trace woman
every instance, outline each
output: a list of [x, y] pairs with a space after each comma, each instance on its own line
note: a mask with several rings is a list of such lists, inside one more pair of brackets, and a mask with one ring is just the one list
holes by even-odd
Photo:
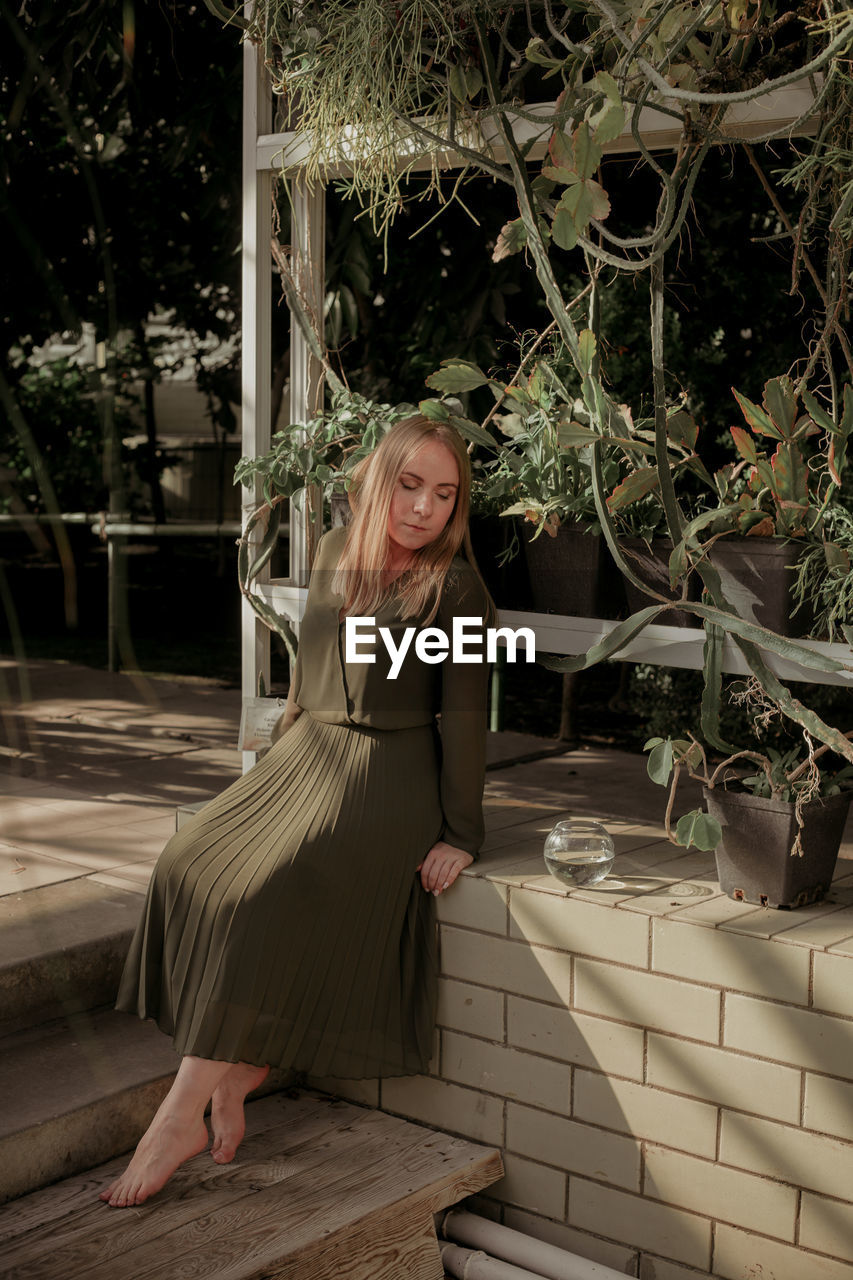
[[[264, 758], [172, 837], [158, 861], [119, 991], [118, 1008], [156, 1019], [183, 1056], [175, 1080], [124, 1173], [100, 1197], [113, 1206], [138, 1205], [161, 1188], [178, 1166], [207, 1147], [204, 1108], [211, 1101], [214, 1161], [230, 1162], [244, 1133], [243, 1101], [273, 1066], [351, 1079], [413, 1074], [425, 1070], [431, 1056], [437, 976], [434, 901], [475, 857], [481, 842], [487, 669], [483, 662], [420, 659], [411, 644], [394, 679], [388, 645], [377, 645], [372, 662], [346, 661], [346, 617], [374, 618], [399, 652], [406, 627], [436, 626], [451, 636], [454, 617], [485, 619], [493, 608], [473, 562], [467, 530], [471, 472], [464, 444], [453, 429], [417, 416], [396, 425], [360, 467], [351, 496], [353, 522], [320, 539], [281, 736]], [[435, 712], [441, 716], [441, 745], [435, 732]]]

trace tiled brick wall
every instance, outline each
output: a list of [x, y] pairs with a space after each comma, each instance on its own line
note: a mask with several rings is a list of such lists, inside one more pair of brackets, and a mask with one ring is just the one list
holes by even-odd
[[853, 1280], [853, 906], [846, 905], [849, 886], [830, 905], [791, 913], [755, 910], [706, 890], [692, 905], [671, 886], [627, 896], [565, 891], [533, 864], [495, 869], [486, 862], [471, 869], [439, 904], [443, 966], [435, 1057], [428, 1076], [336, 1086], [345, 1095], [503, 1149], [507, 1176], [477, 1204], [480, 1211], [642, 1280], [684, 1280], [702, 1273], [733, 1280]]

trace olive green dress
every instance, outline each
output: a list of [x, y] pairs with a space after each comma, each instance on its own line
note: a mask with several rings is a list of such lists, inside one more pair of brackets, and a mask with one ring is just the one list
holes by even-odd
[[[359, 1078], [419, 1073], [431, 1058], [438, 967], [434, 898], [422, 889], [416, 867], [440, 837], [475, 856], [481, 843], [487, 670], [486, 664], [446, 660], [434, 666], [418, 659], [411, 645], [397, 679], [388, 679], [390, 660], [384, 645], [376, 646], [374, 663], [346, 663], [341, 600], [330, 588], [346, 531], [336, 530], [322, 538], [311, 580], [294, 675], [294, 696], [304, 713], [254, 767], [211, 802], [170, 840], [157, 863], [120, 986], [117, 1008], [155, 1019], [182, 1054], [283, 1067], [320, 1075]], [[454, 616], [485, 618], [486, 600], [480, 580], [465, 560], [456, 559], [446, 578], [438, 614], [432, 624], [451, 635]], [[393, 602], [379, 611], [375, 621], [396, 637], [415, 620], [402, 621]]]

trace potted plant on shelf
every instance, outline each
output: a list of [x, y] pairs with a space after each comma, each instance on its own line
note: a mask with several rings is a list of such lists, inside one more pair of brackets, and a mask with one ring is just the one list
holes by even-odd
[[[476, 489], [481, 508], [514, 521], [513, 534], [502, 542], [501, 555], [506, 560], [522, 546], [529, 570], [533, 606], [537, 611], [579, 616], [617, 618], [625, 608], [623, 588], [604, 543], [596, 500], [592, 455], [595, 444], [604, 445], [600, 479], [607, 493], [607, 509], [616, 516], [620, 530], [636, 538], [629, 551], [655, 586], [667, 562], [658, 548], [651, 552], [646, 540], [665, 523], [657, 492], [659, 477], [654, 461], [654, 432], [645, 420], [635, 425], [629, 407], [612, 405], [605, 433], [594, 431], [587, 398], [572, 395], [565, 353], [557, 343], [547, 357], [540, 355], [529, 374], [523, 375], [524, 359], [509, 382], [488, 375], [472, 363], [448, 359], [426, 384], [437, 392], [468, 392], [487, 386], [496, 401], [481, 426], [495, 425], [504, 438], [493, 459], [483, 463]], [[668, 460], [672, 473], [685, 466], [698, 467], [711, 483], [695, 452], [696, 425], [678, 405], [668, 413]], [[581, 346], [591, 363], [597, 342], [587, 329], [580, 334]], [[666, 593], [677, 598], [666, 583]]]
[[[761, 407], [733, 389], [749, 429], [734, 425], [729, 431], [739, 458], [715, 472], [718, 505], [689, 521], [670, 561], [671, 576], [676, 580], [705, 557], [718, 573], [723, 596], [740, 617], [783, 635], [805, 636], [811, 633], [812, 620], [806, 607], [801, 607], [792, 621], [797, 563], [806, 553], [824, 546], [823, 530], [845, 466], [847, 444], [853, 422], [853, 397], [845, 395], [845, 415], [837, 426], [807, 391], [803, 395], [807, 413], [799, 412], [799, 397], [789, 377], [777, 377], [766, 382]], [[771, 456], [765, 447], [767, 441], [776, 444]]]
[[[823, 899], [830, 886], [853, 793], [853, 764], [841, 764], [826, 745], [817, 746], [805, 730], [800, 740], [781, 750], [767, 745], [760, 751], [749, 745], [718, 760], [710, 760], [706, 746], [692, 733], [682, 739], [652, 738], [644, 745], [649, 754], [648, 773], [653, 782], [670, 788], [665, 820], [668, 837], [676, 844], [714, 851], [721, 889], [732, 898], [769, 907], [793, 908]], [[672, 818], [680, 778], [684, 775], [703, 783], [705, 807], [680, 815], [673, 831]], [[753, 706], [758, 724], [766, 731], [768, 717], [777, 713], [753, 678], [739, 696]]]
[[[475, 365], [448, 359], [426, 382], [430, 388], [445, 393], [488, 387], [496, 402], [481, 426], [494, 425], [503, 437], [494, 458], [484, 463], [478, 487], [481, 504], [516, 522], [513, 533], [504, 543], [504, 559], [514, 554], [520, 544], [527, 562], [533, 606], [536, 611], [573, 615], [618, 617], [622, 603], [618, 577], [608, 570], [608, 560], [596, 513], [589, 450], [597, 435], [578, 418], [586, 415], [581, 401], [575, 400], [561, 378], [556, 361], [540, 357], [527, 375], [522, 376], [523, 363], [508, 382], [486, 374]], [[613, 460], [605, 463], [612, 482], [619, 478]]]

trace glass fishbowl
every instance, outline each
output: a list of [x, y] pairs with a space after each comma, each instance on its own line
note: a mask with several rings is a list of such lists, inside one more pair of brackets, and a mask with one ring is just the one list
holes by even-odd
[[585, 818], [575, 818], [558, 822], [547, 837], [544, 848], [544, 858], [547, 869], [556, 878], [569, 888], [590, 887], [602, 881], [609, 873], [613, 865], [615, 854], [614, 843], [606, 828], [600, 823]]

